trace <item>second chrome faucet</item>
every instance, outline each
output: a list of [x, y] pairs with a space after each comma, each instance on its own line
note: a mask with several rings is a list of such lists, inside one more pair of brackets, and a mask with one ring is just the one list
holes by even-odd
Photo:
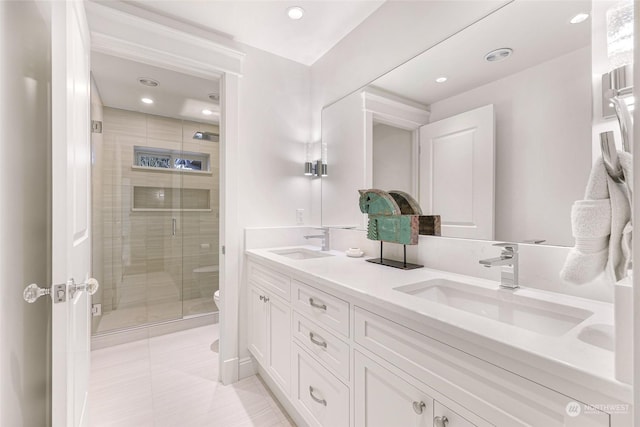
[[499, 257], [480, 260], [479, 263], [488, 268], [490, 267], [499, 266], [502, 268], [501, 273], [501, 281], [500, 285], [502, 288], [515, 289], [519, 287], [518, 276], [518, 245], [514, 243], [497, 243], [492, 246], [502, 247], [502, 251]]
[[319, 230], [323, 232], [323, 234], [313, 235], [305, 235], [304, 238], [307, 239], [313, 239], [315, 238], [322, 239], [322, 245], [321, 250], [324, 251], [329, 251], [330, 249], [330, 232], [329, 228], [325, 227], [324, 227]]

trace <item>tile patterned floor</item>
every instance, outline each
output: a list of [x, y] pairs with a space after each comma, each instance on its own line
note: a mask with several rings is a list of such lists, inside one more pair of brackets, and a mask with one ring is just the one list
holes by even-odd
[[218, 372], [218, 325], [216, 324], [93, 351], [91, 359], [90, 408], [90, 426], [139, 427], [296, 427], [293, 422], [280, 406], [259, 377], [255, 376], [244, 379], [233, 385], [225, 386], [217, 382]]

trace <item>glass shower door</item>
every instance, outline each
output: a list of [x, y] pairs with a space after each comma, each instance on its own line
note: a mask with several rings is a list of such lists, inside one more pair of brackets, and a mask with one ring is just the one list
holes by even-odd
[[94, 201], [94, 234], [99, 237], [94, 244], [94, 269], [102, 278], [102, 293], [93, 301], [101, 303], [102, 313], [94, 322], [94, 333], [108, 332], [170, 321], [217, 311], [212, 297], [218, 288], [218, 228], [219, 173], [218, 163], [219, 143], [213, 139], [193, 139], [196, 134], [217, 134], [217, 126], [105, 107], [101, 147], [94, 146], [95, 160], [93, 174], [94, 194], [100, 197]]

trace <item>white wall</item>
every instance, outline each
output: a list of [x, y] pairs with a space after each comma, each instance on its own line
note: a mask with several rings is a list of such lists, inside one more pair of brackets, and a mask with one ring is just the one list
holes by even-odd
[[[246, 54], [243, 69], [243, 76], [240, 80], [240, 124], [239, 145], [238, 210], [240, 214], [238, 221], [239, 228], [262, 226], [296, 225], [296, 209], [304, 208], [304, 223], [309, 224], [314, 211], [318, 214], [315, 224], [319, 224], [319, 205], [312, 204], [310, 188], [320, 182], [303, 175], [305, 156], [305, 143], [309, 141], [310, 115], [309, 105], [310, 87], [309, 67], [244, 45], [242, 49]], [[241, 361], [249, 356], [247, 348], [246, 323], [247, 315], [245, 278], [241, 275], [239, 294], [239, 354]], [[241, 243], [241, 272], [244, 272], [244, 245]]]
[[361, 92], [357, 92], [330, 106], [323, 111], [323, 119], [326, 124], [323, 130], [323, 143], [327, 144], [328, 154], [328, 176], [322, 178], [322, 221], [324, 225], [341, 226], [364, 226], [364, 219], [358, 205], [359, 196], [358, 190], [363, 189], [366, 178], [365, 163], [366, 146], [365, 131], [366, 123]]
[[48, 287], [50, 278], [49, 154], [51, 138], [50, 115], [50, 37], [48, 25], [50, 14], [37, 8], [47, 6], [30, 1], [17, 2], [0, 2], [0, 112], [0, 157], [2, 161], [0, 173], [0, 281], [2, 292], [0, 305], [0, 426], [42, 427], [50, 423], [49, 393], [50, 383], [49, 378], [50, 298], [42, 298], [34, 304], [27, 304], [22, 297], [23, 288], [32, 282]]
[[402, 129], [382, 124], [374, 124], [373, 129], [373, 188], [382, 189], [386, 191], [391, 190], [399, 190], [404, 191], [415, 196], [412, 192], [412, 177], [413, 171], [411, 166], [413, 165], [412, 156], [412, 132]]
[[303, 175], [305, 156], [305, 145], [310, 139], [310, 111], [309, 107], [310, 85], [310, 72], [307, 66], [244, 45], [242, 49], [246, 54], [243, 66], [243, 76], [240, 81], [240, 118], [239, 165], [241, 173], [239, 180], [239, 221], [242, 227], [249, 226], [296, 225], [296, 208], [304, 208], [307, 219], [311, 208], [309, 191], [312, 180]]
[[582, 199], [591, 167], [591, 49], [586, 47], [499, 80], [430, 105], [432, 122], [452, 116], [490, 103], [494, 103], [496, 119], [496, 178], [495, 235], [497, 240], [521, 241], [531, 239], [545, 239], [547, 244], [573, 246], [570, 217], [572, 202]]

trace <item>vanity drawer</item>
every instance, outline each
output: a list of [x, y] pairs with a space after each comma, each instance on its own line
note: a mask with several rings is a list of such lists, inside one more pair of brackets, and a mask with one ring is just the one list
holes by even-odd
[[276, 271], [253, 262], [248, 262], [248, 278], [249, 282], [260, 286], [266, 290], [280, 297], [286, 301], [290, 301], [291, 279], [287, 276]]
[[293, 398], [294, 404], [306, 420], [312, 426], [337, 427], [348, 427], [350, 423], [350, 397], [349, 388], [309, 355], [298, 345], [294, 343], [294, 385]]
[[296, 310], [304, 314], [309, 318], [347, 337], [349, 336], [349, 303], [341, 299], [297, 281], [293, 279], [293, 305]]
[[445, 344], [359, 307], [354, 308], [354, 342], [407, 373], [434, 390], [434, 398], [448, 406], [454, 401], [456, 407], [460, 406], [497, 426], [517, 426], [574, 427], [600, 427], [609, 426], [609, 415], [594, 409], [582, 412], [578, 417], [567, 414], [566, 406], [575, 400]]
[[297, 338], [300, 344], [319, 359], [334, 373], [347, 382], [349, 381], [349, 345], [332, 333], [294, 311], [293, 320], [293, 336]]
[[438, 401], [434, 401], [434, 426], [437, 426], [438, 421], [436, 420], [439, 416], [441, 425], [445, 425], [448, 427], [477, 427], [477, 425], [472, 423], [466, 419], [442, 404]]

